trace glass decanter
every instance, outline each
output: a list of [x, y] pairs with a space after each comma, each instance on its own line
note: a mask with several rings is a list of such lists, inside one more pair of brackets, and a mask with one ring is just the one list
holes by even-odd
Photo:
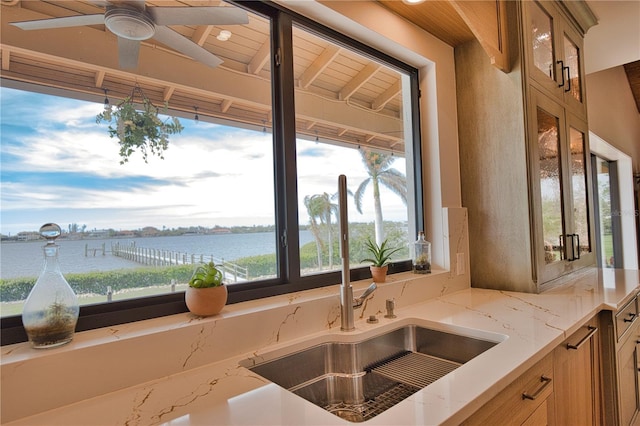
[[425, 239], [424, 231], [419, 231], [418, 235], [417, 240], [414, 244], [413, 271], [414, 273], [423, 274], [427, 274], [431, 272], [431, 243]]
[[44, 264], [43, 269], [28, 297], [23, 308], [22, 321], [30, 342], [34, 348], [45, 348], [56, 347], [70, 342], [73, 337], [79, 313], [79, 306], [77, 297], [61, 272], [58, 259], [58, 247], [55, 243], [55, 239], [61, 235], [61, 229], [57, 224], [47, 223], [40, 228], [40, 235], [46, 239], [48, 243], [43, 247], [44, 255]]

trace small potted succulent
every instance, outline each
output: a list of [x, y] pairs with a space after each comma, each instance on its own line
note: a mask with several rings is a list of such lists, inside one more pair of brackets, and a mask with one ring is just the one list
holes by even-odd
[[372, 275], [373, 281], [378, 283], [385, 282], [388, 268], [388, 264], [392, 255], [402, 249], [400, 248], [394, 248], [387, 246], [388, 242], [386, 239], [379, 245], [369, 238], [365, 244], [368, 251], [372, 257], [363, 259], [362, 262], [371, 262], [370, 270]]
[[218, 314], [222, 309], [226, 303], [228, 294], [227, 289], [223, 282], [224, 275], [220, 269], [219, 270], [211, 260], [211, 262], [198, 266], [190, 279], [188, 287], [185, 293], [185, 301], [188, 308], [193, 314], [200, 316], [209, 316]]

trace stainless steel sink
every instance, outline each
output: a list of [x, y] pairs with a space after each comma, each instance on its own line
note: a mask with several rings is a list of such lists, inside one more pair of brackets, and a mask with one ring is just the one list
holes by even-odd
[[499, 343], [500, 339], [491, 340], [436, 330], [411, 324], [359, 342], [327, 342], [268, 361], [263, 361], [264, 357], [254, 357], [241, 362], [242, 366], [344, 419], [354, 422], [361, 422], [372, 418]]

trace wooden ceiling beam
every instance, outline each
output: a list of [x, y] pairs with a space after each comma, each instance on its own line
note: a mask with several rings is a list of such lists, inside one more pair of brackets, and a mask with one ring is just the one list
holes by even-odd
[[400, 81], [398, 80], [393, 83], [390, 87], [377, 97], [372, 104], [372, 109], [377, 111], [383, 108], [390, 101], [401, 92], [401, 88]]
[[95, 73], [95, 87], [100, 88], [102, 87], [106, 73], [104, 70], [100, 70]]
[[340, 52], [340, 47], [333, 45], [329, 45], [324, 50], [302, 74], [299, 80], [299, 86], [302, 88], [307, 89], [313, 82], [334, 60]]
[[8, 71], [10, 68], [10, 63], [11, 53], [9, 49], [2, 49], [2, 56], [1, 69], [4, 71]]
[[251, 60], [247, 66], [247, 73], [257, 75], [265, 66], [269, 58], [271, 49], [269, 40], [267, 40], [258, 50]]
[[358, 74], [345, 85], [339, 93], [339, 100], [347, 100], [361, 87], [370, 79], [376, 74], [381, 67], [381, 65], [374, 62], [369, 62]]
[[192, 41], [202, 47], [213, 30], [214, 26], [210, 25], [207, 26], [199, 26], [195, 29], [194, 33], [191, 38]]
[[165, 88], [163, 92], [163, 98], [164, 102], [169, 102], [169, 101], [173, 95], [175, 88], [174, 86], [169, 86]]

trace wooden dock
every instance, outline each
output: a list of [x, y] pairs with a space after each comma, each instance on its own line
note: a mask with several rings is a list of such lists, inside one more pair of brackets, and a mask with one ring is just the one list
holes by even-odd
[[117, 242], [111, 244], [111, 253], [115, 256], [146, 265], [155, 266], [185, 265], [189, 264], [193, 265], [212, 262], [224, 273], [226, 282], [239, 282], [249, 280], [248, 269], [244, 267], [214, 256], [205, 254], [197, 254], [152, 248], [138, 247], [135, 243], [123, 244]]

